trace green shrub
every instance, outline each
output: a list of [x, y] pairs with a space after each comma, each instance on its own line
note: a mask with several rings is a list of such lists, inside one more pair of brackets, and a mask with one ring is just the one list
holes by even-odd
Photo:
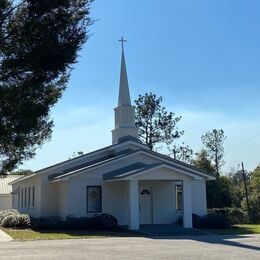
[[15, 214], [19, 214], [20, 213], [16, 210], [10, 209], [12, 210], [6, 210], [0, 211], [0, 225], [1, 227], [1, 223], [3, 219], [7, 216]]
[[62, 218], [55, 216], [50, 216], [50, 217], [32, 218], [31, 219], [31, 225], [32, 229], [59, 229], [64, 228], [64, 223], [62, 220]]
[[118, 223], [117, 219], [113, 216], [108, 214], [102, 214], [98, 216], [94, 219], [96, 220], [99, 227], [105, 229], [114, 229], [118, 227]]
[[240, 224], [248, 223], [248, 220], [246, 212], [239, 208], [230, 208], [227, 207], [223, 208], [213, 208], [208, 210], [208, 213], [213, 214], [220, 214], [224, 216], [224, 217], [227, 221], [229, 225]]
[[65, 220], [64, 221], [59, 217], [54, 216], [50, 217], [46, 217], [38, 218], [39, 219], [32, 218], [32, 223], [31, 225], [33, 229], [88, 229], [109, 230], [118, 228], [118, 223], [116, 218], [108, 214], [102, 214], [91, 218], [85, 217], [81, 217], [77, 218], [71, 215], [67, 216]]
[[177, 224], [181, 226], [183, 226], [183, 217], [181, 216], [180, 215], [176, 221], [176, 225]]
[[29, 228], [31, 224], [30, 216], [26, 214], [22, 214], [15, 210], [6, 210], [0, 212], [0, 226], [4, 227], [13, 228]]
[[208, 214], [200, 218], [199, 224], [199, 228], [206, 229], [225, 229], [230, 227], [230, 226], [226, 218], [221, 214], [217, 214], [213, 213], [215, 214]]
[[[222, 214], [217, 214], [213, 213], [215, 214], [208, 214], [202, 217], [195, 214], [192, 214], [192, 218], [193, 228], [206, 229], [222, 229], [229, 228], [230, 226], [228, 222]], [[181, 217], [179, 217], [176, 223], [182, 226], [183, 222], [183, 218]]]
[[192, 218], [193, 228], [201, 228], [201, 217], [195, 214], [192, 214]]

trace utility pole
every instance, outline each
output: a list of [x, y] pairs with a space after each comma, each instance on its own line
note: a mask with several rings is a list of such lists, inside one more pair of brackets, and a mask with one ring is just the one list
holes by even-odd
[[245, 190], [246, 202], [247, 206], [248, 214], [249, 221], [251, 221], [250, 207], [249, 203], [248, 190], [247, 185], [245, 172], [244, 167], [243, 161], [241, 164], [242, 168], [242, 172], [244, 185]]

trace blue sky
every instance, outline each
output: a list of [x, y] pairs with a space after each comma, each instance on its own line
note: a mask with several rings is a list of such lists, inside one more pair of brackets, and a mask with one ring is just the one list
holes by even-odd
[[114, 123], [113, 110], [117, 103], [120, 61], [120, 45], [117, 40], [123, 35], [127, 40], [125, 48], [129, 82], [132, 101], [139, 95], [150, 91], [163, 97], [163, 102], [167, 109], [183, 117], [179, 127], [186, 131], [181, 140], [197, 151], [202, 147], [200, 136], [213, 128], [223, 128], [227, 137], [225, 144], [225, 172], [243, 160], [246, 168], [252, 169], [260, 163], [259, 149], [260, 145], [260, 32], [260, 2], [256, 0], [206, 0], [186, 1], [164, 0], [160, 1], [152, 0], [114, 0], [106, 1], [96, 0], [92, 6], [91, 16], [98, 21], [89, 29], [92, 35], [80, 53], [79, 61], [75, 65], [68, 86], [62, 98], [52, 110], [52, 117], [55, 123], [52, 139], [39, 149], [35, 158], [25, 163], [20, 167], [35, 170], [66, 159], [76, 151], [88, 152], [111, 143], [111, 132]]

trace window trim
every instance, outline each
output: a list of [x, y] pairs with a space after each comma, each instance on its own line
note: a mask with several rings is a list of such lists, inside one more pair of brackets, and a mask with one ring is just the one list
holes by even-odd
[[[176, 184], [175, 187], [175, 210], [178, 212], [183, 212], [183, 185], [179, 184]], [[178, 197], [179, 195], [177, 194], [181, 193], [182, 203], [182, 208], [177, 207], [179, 206], [178, 203]], [[180, 188], [180, 190], [177, 189]]]
[[21, 188], [21, 208], [24, 208], [24, 188]]
[[31, 187], [28, 187], [28, 207], [31, 208]]
[[25, 186], [24, 191], [24, 208], [28, 207], [27, 206], [27, 189]]
[[34, 208], [35, 206], [35, 186], [32, 186], [32, 200], [31, 207]]
[[[86, 188], [86, 201], [87, 213], [102, 213], [102, 185], [87, 185]], [[99, 188], [100, 190], [100, 211], [89, 211], [88, 198], [88, 193], [89, 195], [88, 190], [90, 188]]]

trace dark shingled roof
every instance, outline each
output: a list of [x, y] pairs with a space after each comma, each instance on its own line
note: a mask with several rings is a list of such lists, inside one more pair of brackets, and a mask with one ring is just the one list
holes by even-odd
[[97, 165], [110, 161], [123, 157], [124, 157], [132, 153], [134, 151], [130, 149], [126, 149], [117, 153], [111, 154], [82, 164], [69, 168], [68, 168], [61, 172], [50, 175], [48, 177], [49, 180], [53, 180], [58, 179], [64, 177], [73, 173], [76, 173], [83, 170], [88, 169]]
[[114, 179], [121, 178], [138, 173], [143, 171], [149, 169], [153, 168], [159, 165], [161, 165], [161, 163], [151, 164], [148, 165], [143, 163], [138, 162], [121, 168], [107, 173], [103, 175], [104, 180], [109, 180]]

